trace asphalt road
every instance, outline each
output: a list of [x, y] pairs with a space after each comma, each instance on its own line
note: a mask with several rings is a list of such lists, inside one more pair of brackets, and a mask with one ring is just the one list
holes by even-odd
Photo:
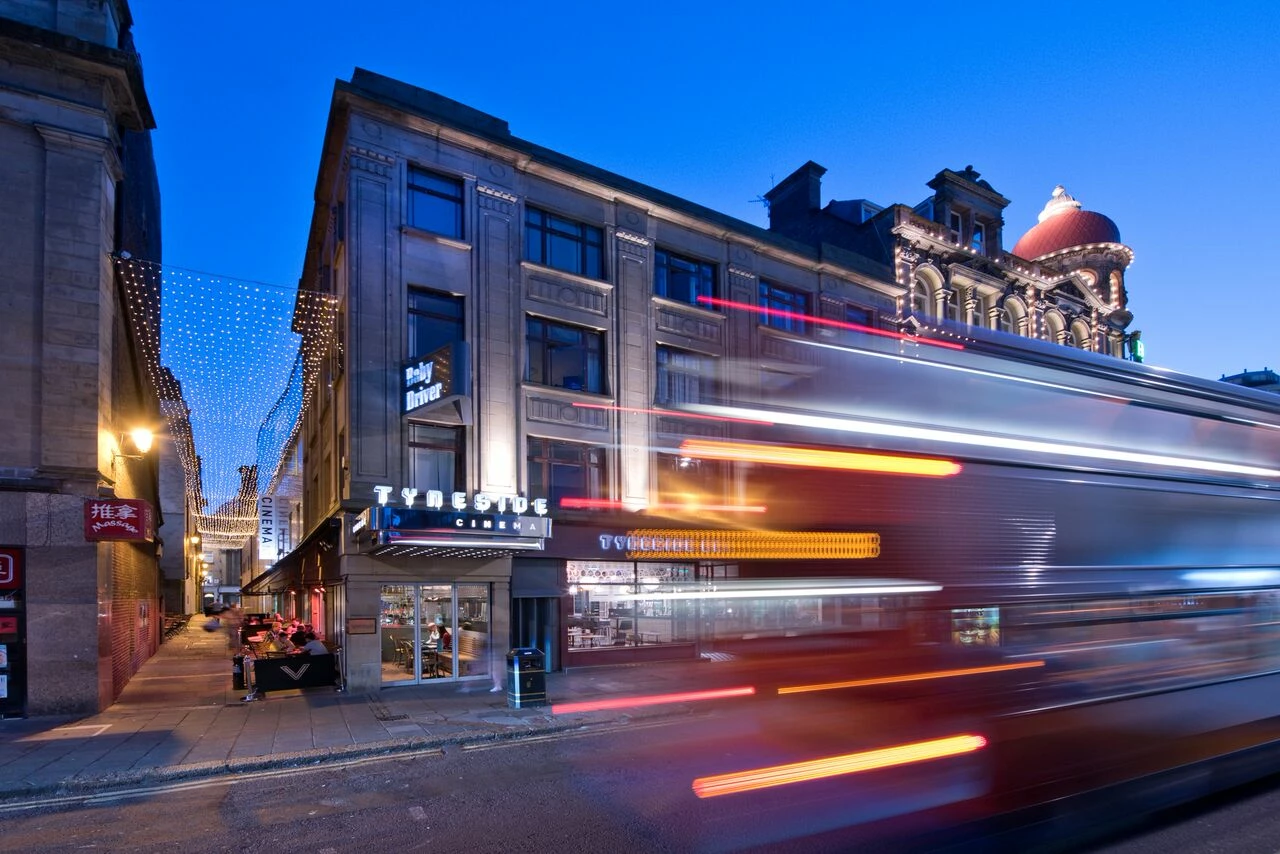
[[1166, 854], [1171, 851], [1202, 852], [1209, 854], [1277, 854], [1280, 850], [1280, 775], [1243, 787], [1231, 790], [1186, 806], [1152, 815], [1139, 827], [1121, 837], [1101, 843], [1094, 849], [1098, 854]]
[[[46, 802], [41, 806], [0, 810], [0, 851], [269, 852], [425, 851], [474, 854], [486, 852], [651, 852], [826, 851], [903, 850], [905, 835], [929, 829], [917, 815], [898, 826], [891, 817], [973, 797], [987, 785], [982, 752], [903, 766], [708, 798], [694, 794], [695, 778], [867, 751], [926, 733], [931, 725], [905, 707], [855, 703], [843, 697], [807, 695], [767, 700], [720, 701], [694, 714], [535, 739], [462, 745], [415, 755], [174, 784], [166, 789]], [[944, 810], [938, 821], [956, 820]]]

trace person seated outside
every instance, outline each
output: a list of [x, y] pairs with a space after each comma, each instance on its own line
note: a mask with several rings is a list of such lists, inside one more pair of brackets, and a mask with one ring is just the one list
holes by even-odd
[[306, 641], [301, 648], [301, 652], [305, 654], [316, 655], [325, 655], [330, 654], [326, 645], [313, 634], [305, 633]]
[[268, 652], [290, 652], [295, 649], [294, 645], [279, 624], [274, 624], [265, 641], [266, 648]]

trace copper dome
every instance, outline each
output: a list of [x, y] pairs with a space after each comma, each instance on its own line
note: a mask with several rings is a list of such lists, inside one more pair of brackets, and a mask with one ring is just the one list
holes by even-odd
[[1039, 217], [1039, 222], [1022, 236], [1012, 249], [1013, 254], [1026, 259], [1033, 260], [1073, 247], [1105, 243], [1120, 244], [1121, 240], [1118, 228], [1110, 218], [1095, 212], [1082, 210], [1079, 202], [1069, 195], [1062, 186], [1058, 186]]

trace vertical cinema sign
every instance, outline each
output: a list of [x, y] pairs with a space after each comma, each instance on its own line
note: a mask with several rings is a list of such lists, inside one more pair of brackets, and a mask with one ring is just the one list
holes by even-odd
[[278, 557], [278, 521], [274, 499], [270, 496], [264, 496], [259, 499], [258, 506], [259, 515], [258, 554], [261, 561], [274, 564]]

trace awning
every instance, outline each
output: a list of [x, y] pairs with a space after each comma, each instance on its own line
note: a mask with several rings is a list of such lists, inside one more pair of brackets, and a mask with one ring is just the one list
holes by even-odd
[[341, 531], [339, 521], [331, 518], [305, 538], [300, 545], [281, 558], [268, 569], [254, 578], [240, 590], [243, 595], [266, 595], [303, 590], [310, 586], [320, 586], [339, 583], [338, 545]]

